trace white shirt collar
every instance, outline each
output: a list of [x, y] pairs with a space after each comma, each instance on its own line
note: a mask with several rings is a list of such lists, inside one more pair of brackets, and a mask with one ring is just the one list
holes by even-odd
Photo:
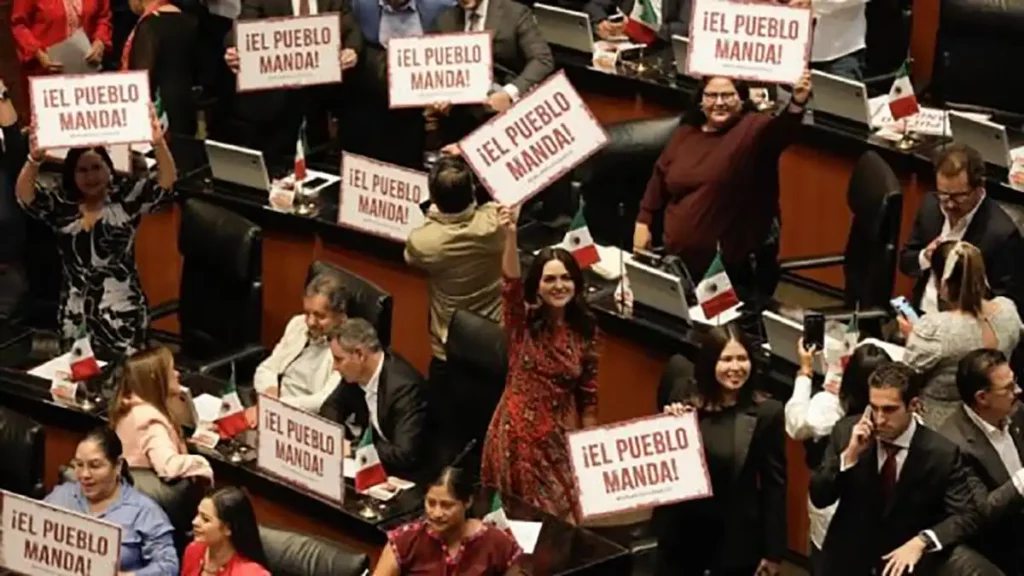
[[[985, 200], [986, 195], [983, 191], [981, 198], [973, 209], [958, 222], [956, 229], [960, 232], [959, 237], [961, 239], [967, 228], [968, 228], [984, 200]], [[944, 227], [948, 226], [950, 232], [954, 228], [940, 202], [940, 210], [945, 218]]]
[[886, 443], [896, 446], [904, 450], [909, 450], [912, 439], [916, 431], [918, 425], [916, 416], [912, 415], [910, 423], [901, 435], [893, 440]]
[[385, 355], [382, 352], [380, 358], [374, 373], [369, 381], [366, 385], [360, 385], [360, 386], [366, 395], [376, 395], [378, 390], [380, 376], [381, 374]]
[[[486, 29], [486, 21], [488, 5], [488, 0], [480, 0], [480, 1], [476, 8], [472, 12], [473, 13], [479, 14], [480, 18], [477, 25], [479, 29], [473, 30], [465, 30], [468, 32], [472, 32], [481, 31]], [[467, 11], [465, 14], [465, 20], [467, 28], [470, 24], [469, 14], [472, 13]]]
[[988, 437], [1000, 436], [1006, 433], [1006, 421], [1003, 422], [1003, 427], [997, 427], [985, 420], [966, 404], [963, 404], [963, 408], [968, 416]]

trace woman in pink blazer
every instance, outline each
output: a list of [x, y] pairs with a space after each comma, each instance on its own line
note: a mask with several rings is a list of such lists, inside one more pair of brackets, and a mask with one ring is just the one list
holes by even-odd
[[111, 424], [124, 446], [124, 457], [129, 467], [150, 468], [165, 481], [180, 478], [200, 478], [213, 482], [213, 472], [207, 460], [201, 456], [188, 454], [180, 426], [171, 414], [169, 402], [181, 396], [182, 390], [171, 352], [161, 346], [135, 354], [128, 359], [111, 410]]

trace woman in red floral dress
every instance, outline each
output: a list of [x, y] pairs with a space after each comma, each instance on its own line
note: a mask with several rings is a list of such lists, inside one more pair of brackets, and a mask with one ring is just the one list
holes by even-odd
[[559, 518], [576, 520], [578, 498], [572, 475], [566, 432], [596, 424], [598, 356], [596, 346], [596, 322], [585, 301], [585, 287], [581, 270], [569, 252], [560, 248], [546, 248], [537, 254], [523, 279], [521, 275], [514, 213], [503, 208], [500, 217], [507, 234], [502, 266], [505, 279], [503, 291], [504, 325], [509, 341], [509, 370], [505, 389], [487, 432], [482, 458], [482, 478], [484, 483], [493, 486]]

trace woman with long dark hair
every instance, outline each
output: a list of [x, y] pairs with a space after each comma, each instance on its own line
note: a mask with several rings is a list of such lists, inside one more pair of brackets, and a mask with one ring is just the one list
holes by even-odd
[[571, 521], [576, 520], [577, 498], [566, 437], [567, 432], [596, 424], [598, 355], [596, 344], [596, 322], [585, 300], [586, 288], [581, 270], [570, 253], [560, 248], [545, 248], [536, 255], [522, 279], [516, 233], [516, 216], [507, 208], [502, 208], [499, 216], [506, 234], [503, 262], [504, 285], [503, 289], [504, 327], [508, 336], [509, 366], [506, 387], [489, 427], [483, 450], [482, 481], [553, 515]]
[[712, 328], [703, 334], [695, 363], [695, 381], [692, 387], [674, 391], [664, 411], [672, 415], [697, 410], [704, 451], [714, 496], [658, 508], [655, 514], [655, 528], [658, 538], [657, 575], [664, 576], [777, 576], [786, 546], [786, 459], [782, 403], [755, 392], [752, 348], [736, 323]]
[[248, 497], [241, 489], [234, 487], [225, 487], [214, 492], [200, 502], [196, 516], [193, 521], [194, 541], [186, 548], [182, 562], [182, 576], [270, 576], [270, 572], [266, 569], [267, 561], [260, 537], [254, 512]]

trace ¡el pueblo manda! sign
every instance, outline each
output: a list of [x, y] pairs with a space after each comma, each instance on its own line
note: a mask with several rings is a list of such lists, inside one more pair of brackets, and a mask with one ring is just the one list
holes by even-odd
[[459, 143], [463, 155], [495, 200], [509, 206], [521, 204], [607, 144], [608, 137], [562, 71], [548, 79], [526, 95], [510, 109], [490, 120]]
[[811, 47], [812, 14], [810, 9], [789, 7], [771, 3], [760, 3], [726, 0], [694, 0], [690, 30], [690, 45], [687, 61], [687, 74], [692, 77], [723, 76], [753, 81], [793, 84], [800, 78], [807, 66]]
[[5, 491], [0, 491], [0, 504], [3, 524], [0, 530], [0, 566], [24, 574], [44, 574], [52, 576], [117, 576], [120, 572], [120, 556], [121, 528], [116, 525]]
[[429, 199], [427, 174], [378, 161], [363, 156], [342, 152], [341, 173], [342, 182], [340, 186], [338, 224], [404, 243], [411, 232], [423, 223], [424, 215], [419, 205]]
[[568, 437], [574, 473], [579, 490], [581, 512], [585, 519], [711, 496], [712, 491], [701, 438], [695, 413], [689, 412], [682, 416], [662, 415], [573, 432]]
[[344, 494], [343, 457], [343, 431], [341, 426], [287, 405], [276, 399], [261, 394], [259, 398], [259, 432], [257, 456], [257, 466], [289, 482], [307, 489], [329, 500], [340, 502]]
[[438, 103], [463, 104], [485, 103], [493, 81], [492, 60], [492, 41], [490, 32], [439, 34], [417, 37], [395, 38], [389, 41], [387, 49], [388, 64], [389, 102], [391, 108], [420, 107]]
[[237, 88], [239, 92], [338, 83], [343, 80], [339, 56], [341, 45], [340, 19], [337, 13], [324, 15], [240, 21], [236, 25], [236, 37], [239, 65]]
[[34, 76], [29, 78], [33, 119], [35, 123], [38, 146], [42, 149], [83, 147], [116, 144], [151, 142], [152, 130], [149, 111], [150, 93], [148, 77], [145, 71], [79, 75]]

